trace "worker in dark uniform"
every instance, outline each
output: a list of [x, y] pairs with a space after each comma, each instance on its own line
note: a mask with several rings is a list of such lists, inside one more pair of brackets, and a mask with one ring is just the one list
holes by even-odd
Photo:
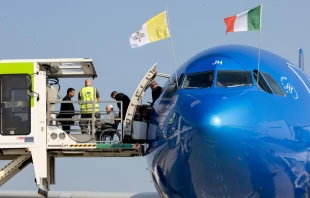
[[156, 81], [154, 81], [151, 83], [152, 95], [152, 100], [153, 100], [151, 104], [151, 106], [153, 106], [155, 102], [159, 97], [161, 94], [163, 90], [163, 89], [162, 87], [158, 85]]
[[121, 110], [121, 104], [119, 103], [117, 103], [117, 105], [120, 111], [119, 112], [119, 117], [121, 117], [121, 111], [123, 116], [122, 119], [124, 121], [128, 107], [130, 103], [130, 100], [128, 96], [122, 93], [119, 93], [115, 91], [114, 90], [111, 94], [111, 97], [117, 101], [122, 101], [123, 107]]
[[[71, 118], [75, 115], [74, 110], [75, 112], [74, 105], [71, 103], [61, 103], [60, 109], [60, 113], [58, 114], [57, 118], [65, 118], [69, 119]], [[62, 129], [65, 131], [69, 134], [70, 132], [70, 125], [73, 125], [74, 123], [74, 121], [71, 121], [68, 120], [64, 121], [59, 121], [62, 125]], [[74, 97], [75, 93], [75, 91], [73, 88], [68, 88], [67, 93], [67, 94], [63, 99], [62, 101], [71, 101], [71, 98]]]

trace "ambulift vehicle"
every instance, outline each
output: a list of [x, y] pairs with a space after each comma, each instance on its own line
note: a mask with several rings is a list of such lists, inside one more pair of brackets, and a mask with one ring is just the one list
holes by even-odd
[[[59, 85], [59, 78], [96, 78], [97, 76], [92, 59], [84, 58], [79, 58], [75, 59], [44, 59], [22, 60], [0, 60], [0, 80], [1, 84], [0, 91], [1, 108], [0, 109], [0, 126], [1, 130], [0, 139], [0, 160], [13, 160], [0, 170], [0, 187], [25, 167], [29, 164], [33, 163], [35, 175], [35, 181], [38, 187], [38, 193], [45, 197], [48, 197], [49, 186], [55, 183], [55, 157], [120, 157], [143, 156], [147, 145], [145, 140], [155, 138], [153, 137], [148, 137], [147, 130], [149, 123], [152, 108], [147, 105], [138, 105], [140, 100], [143, 96], [145, 91], [149, 86], [151, 82], [157, 75], [156, 64], [149, 70], [140, 83], [133, 95], [124, 120], [120, 119], [115, 121], [121, 123], [118, 128], [114, 127], [103, 130], [97, 126], [104, 116], [106, 105], [116, 103], [116, 101], [105, 101], [99, 102], [100, 109], [101, 119], [95, 119], [93, 107], [92, 118], [79, 118], [80, 111], [75, 111], [76, 116], [72, 118], [57, 118], [59, 111], [55, 110], [56, 104], [65, 103], [74, 103], [78, 104], [82, 101], [62, 101], [58, 96], [59, 90], [54, 86]], [[92, 127], [88, 134], [82, 134], [79, 129], [79, 120], [90, 120]], [[62, 130], [59, 121], [73, 121], [77, 129], [71, 126], [70, 134]], [[117, 142], [113, 141], [106, 141], [106, 137], [115, 135], [119, 138]], [[97, 101], [88, 101], [87, 103], [95, 104]]]

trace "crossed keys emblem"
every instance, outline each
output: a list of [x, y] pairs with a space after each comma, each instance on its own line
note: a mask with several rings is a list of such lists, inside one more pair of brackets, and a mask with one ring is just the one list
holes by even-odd
[[140, 27], [136, 32], [135, 36], [133, 36], [133, 40], [139, 40], [139, 42], [141, 42], [141, 38], [145, 37], [145, 34], [139, 31], [143, 30], [142, 29], [142, 27]]

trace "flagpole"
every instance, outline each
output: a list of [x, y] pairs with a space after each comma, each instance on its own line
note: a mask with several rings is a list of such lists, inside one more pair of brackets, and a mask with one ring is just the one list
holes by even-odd
[[261, 44], [262, 28], [262, 14], [263, 4], [263, 0], [261, 0], [260, 16], [260, 25], [259, 38], [259, 42], [258, 57], [258, 70], [257, 79], [257, 83], [258, 85], [259, 76], [260, 60], [260, 54]]
[[168, 13], [168, 6], [166, 2], [166, 16], [168, 28], [170, 43], [172, 54], [173, 62], [174, 66], [174, 70], [176, 78], [176, 84], [178, 88], [178, 80], [176, 70], [175, 56], [174, 51], [173, 45], [171, 32], [170, 27]]

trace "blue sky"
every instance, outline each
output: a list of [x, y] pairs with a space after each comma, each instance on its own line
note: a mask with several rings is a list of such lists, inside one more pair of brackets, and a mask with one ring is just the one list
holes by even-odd
[[[244, 11], [259, 5], [260, 1], [236, 0], [218, 0], [214, 1], [200, 0], [165, 0], [149, 1], [137, 0], [133, 1], [123, 0], [85, 0], [49, 1], [29, 0], [25, 1], [9, 0], [2, 0], [0, 4], [0, 59], [48, 58], [82, 58], [87, 57], [93, 59], [99, 77], [92, 84], [99, 89], [102, 100], [111, 100], [110, 93], [114, 90], [124, 93], [131, 97], [141, 79], [152, 65], [157, 62], [157, 70], [162, 73], [173, 73], [173, 63], [171, 53], [170, 43], [168, 39], [133, 49], [130, 48], [128, 37], [135, 31], [147, 20], [165, 9], [165, 3], [168, 2], [168, 11], [177, 67], [195, 54], [203, 50], [214, 46], [226, 44], [240, 44], [258, 46], [258, 32], [245, 32], [225, 34], [224, 18]], [[57, 159], [56, 168], [56, 185], [51, 185], [51, 190], [58, 191], [120, 191], [125, 192], [156, 191], [146, 168], [145, 158], [68, 158]], [[298, 64], [298, 49], [303, 48], [305, 55], [305, 69], [308, 75], [310, 70], [307, 66], [309, 61], [310, 48], [308, 20], [310, 16], [309, 8], [310, 0], [265, 0], [263, 10], [262, 41], [261, 46]], [[33, 167], [30, 165], [0, 189], [6, 190], [36, 190]], [[78, 90], [83, 86], [83, 78], [73, 80], [61, 80], [61, 93], [63, 97], [67, 88], [72, 87]], [[147, 93], [143, 102], [151, 101], [150, 93]], [[158, 83], [163, 84], [166, 79], [158, 78]], [[1, 162], [2, 167], [8, 162]]]

